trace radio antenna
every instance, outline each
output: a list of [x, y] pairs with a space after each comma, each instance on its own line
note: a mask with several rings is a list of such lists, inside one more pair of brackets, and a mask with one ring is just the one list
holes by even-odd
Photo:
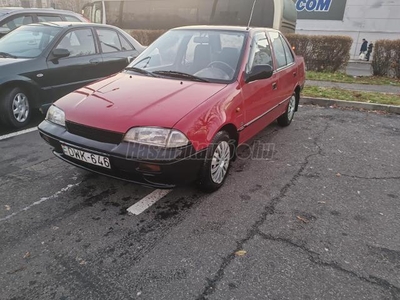
[[250, 25], [252, 20], [255, 7], [255, 5], [257, 1], [258, 0], [254, 0], [251, 12], [250, 17], [247, 28], [247, 31], [250, 27]]

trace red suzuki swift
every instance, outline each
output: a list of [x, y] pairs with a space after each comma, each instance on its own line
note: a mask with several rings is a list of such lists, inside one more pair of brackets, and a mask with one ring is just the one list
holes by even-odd
[[196, 181], [204, 191], [214, 191], [223, 184], [237, 147], [251, 138], [276, 119], [283, 127], [290, 124], [297, 109], [305, 77], [304, 63], [301, 57], [295, 56], [289, 44], [279, 31], [263, 28], [223, 27], [212, 26], [180, 27], [167, 32], [151, 45], [124, 70], [120, 73], [80, 89], [58, 100], [48, 111], [46, 119], [39, 126], [41, 136], [54, 148], [54, 155], [73, 165], [101, 174], [157, 188], [171, 188], [177, 185]]

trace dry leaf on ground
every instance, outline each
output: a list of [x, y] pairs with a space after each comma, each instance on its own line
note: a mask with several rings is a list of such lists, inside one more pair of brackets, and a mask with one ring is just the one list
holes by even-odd
[[309, 223], [309, 220], [306, 219], [300, 216], [297, 216], [297, 219], [303, 222], [303, 223], [307, 223], [305, 224]]
[[235, 254], [238, 256], [243, 256], [247, 254], [247, 251], [243, 250], [239, 250], [241, 251], [237, 251]]

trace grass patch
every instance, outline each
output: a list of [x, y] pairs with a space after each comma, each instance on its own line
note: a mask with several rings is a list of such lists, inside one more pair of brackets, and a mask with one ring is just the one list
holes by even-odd
[[356, 77], [345, 74], [344, 73], [336, 72], [335, 73], [323, 72], [307, 71], [306, 76], [308, 80], [323, 81], [337, 82], [348, 83], [364, 84], [381, 85], [389, 85], [400, 86], [400, 80], [394, 78], [374, 76], [368, 77]]
[[325, 98], [352, 101], [371, 103], [383, 104], [394, 105], [400, 105], [400, 95], [374, 92], [369, 92], [351, 91], [338, 88], [329, 88], [310, 86], [306, 86], [301, 94], [306, 97]]

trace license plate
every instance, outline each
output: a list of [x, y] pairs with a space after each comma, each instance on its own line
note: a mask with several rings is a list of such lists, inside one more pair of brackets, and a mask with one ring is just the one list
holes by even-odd
[[109, 158], [107, 157], [92, 153], [76, 149], [65, 145], [61, 145], [64, 153], [65, 155], [90, 164], [106, 168], [111, 169]]

